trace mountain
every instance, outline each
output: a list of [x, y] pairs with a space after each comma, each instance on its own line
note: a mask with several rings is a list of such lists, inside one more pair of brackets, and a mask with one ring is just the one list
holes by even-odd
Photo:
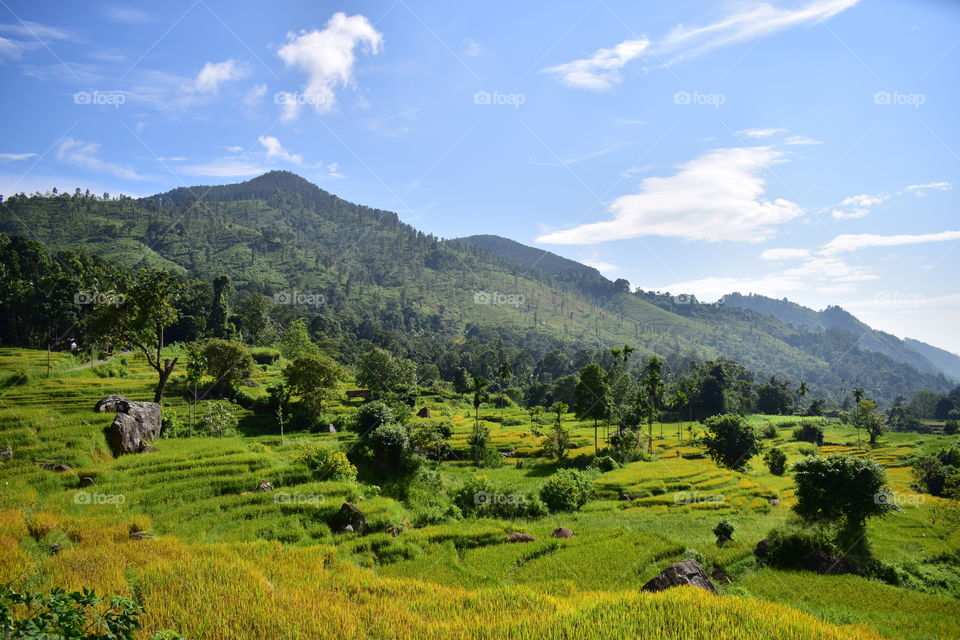
[[772, 316], [795, 327], [815, 331], [823, 331], [829, 329], [839, 329], [858, 336], [858, 347], [883, 354], [894, 360], [911, 366], [920, 371], [935, 374], [942, 374], [955, 381], [960, 381], [960, 356], [916, 340], [908, 338], [903, 340], [891, 334], [873, 329], [839, 306], [831, 306], [819, 312], [784, 299], [780, 300], [754, 294], [745, 296], [738, 293], [724, 295], [720, 302], [727, 306], [750, 310]]
[[[209, 307], [211, 281], [220, 276], [230, 276], [229, 306], [239, 315], [256, 295], [272, 297], [271, 317], [279, 324], [304, 316], [314, 333], [349, 359], [370, 343], [381, 345], [451, 377], [459, 366], [494, 380], [498, 364], [508, 360], [516, 371], [536, 371], [538, 376], [561, 377], [615, 346], [633, 344], [641, 357], [659, 353], [676, 372], [693, 360], [733, 358], [763, 378], [773, 375], [809, 383], [813, 394], [837, 401], [855, 383], [885, 402], [921, 389], [945, 391], [952, 385], [929, 360], [914, 350], [915, 362], [898, 361], [899, 347], [888, 353], [868, 349], [853, 320], [832, 312], [820, 320], [826, 328], [797, 325], [768, 312], [721, 304], [699, 304], [691, 297], [630, 290], [626, 281], [612, 282], [590, 267], [495, 235], [443, 240], [402, 223], [396, 214], [348, 202], [289, 172], [275, 171], [238, 184], [186, 187], [139, 199], [95, 196], [85, 192], [13, 195], [3, 203], [0, 233], [34, 239], [53, 250], [80, 248], [129, 268], [148, 267], [169, 269], [190, 280], [181, 324], [168, 332], [168, 338], [189, 340], [202, 330]], [[307, 298], [313, 304], [289, 304]]]

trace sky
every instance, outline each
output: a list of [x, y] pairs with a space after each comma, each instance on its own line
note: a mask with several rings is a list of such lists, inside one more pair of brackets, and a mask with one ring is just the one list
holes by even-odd
[[671, 1], [501, 2], [222, 2], [213, 0], [155, 3], [0, 1], [0, 74], [5, 90], [0, 158], [0, 194], [81, 188], [98, 193], [149, 195], [180, 186], [239, 182], [273, 169], [289, 169], [347, 200], [397, 212], [405, 222], [444, 238], [491, 233], [553, 251], [644, 289], [694, 294], [704, 302], [734, 291], [786, 298], [817, 309], [838, 303], [872, 326], [960, 353], [960, 118], [960, 3], [946, 0]]

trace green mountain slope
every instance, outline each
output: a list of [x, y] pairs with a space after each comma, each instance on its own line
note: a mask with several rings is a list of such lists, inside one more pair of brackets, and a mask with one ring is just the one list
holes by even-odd
[[444, 241], [401, 222], [394, 213], [349, 203], [288, 172], [272, 172], [239, 184], [182, 188], [138, 200], [123, 197], [106, 200], [78, 193], [10, 197], [1, 209], [0, 231], [37, 240], [54, 250], [80, 246], [130, 267], [162, 267], [208, 281], [227, 274], [238, 297], [256, 292], [286, 303], [306, 294], [323, 304], [289, 306], [276, 313], [280, 321], [300, 316], [309, 317], [313, 329], [349, 352], [352, 344], [366, 340], [436, 365], [445, 376], [452, 370], [451, 350], [472, 350], [466, 360], [470, 370], [493, 378], [496, 360], [535, 361], [552, 351], [603, 350], [626, 343], [636, 346], [640, 355], [661, 354], [673, 368], [692, 360], [725, 356], [738, 360], [761, 376], [778, 375], [796, 381], [807, 380], [815, 394], [835, 399], [854, 382], [885, 401], [923, 388], [946, 390], [950, 385], [928, 368], [916, 370], [882, 354], [859, 348], [851, 333], [815, 334], [766, 314], [720, 305], [707, 305], [646, 292], [629, 293], [625, 282], [611, 282], [589, 267], [495, 236]]

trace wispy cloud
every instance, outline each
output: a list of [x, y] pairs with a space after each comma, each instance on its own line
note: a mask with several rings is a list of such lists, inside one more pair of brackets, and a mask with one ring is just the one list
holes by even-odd
[[761, 260], [772, 261], [783, 261], [809, 258], [811, 254], [810, 250], [799, 248], [771, 248], [763, 251], [759, 256]]
[[100, 145], [96, 143], [77, 140], [71, 137], [67, 137], [57, 146], [56, 157], [58, 161], [75, 166], [100, 174], [108, 174], [116, 177], [133, 180], [144, 179], [135, 170], [129, 167], [104, 160], [100, 157]]
[[949, 230], [935, 233], [918, 234], [883, 235], [877, 234], [844, 234], [836, 237], [821, 248], [822, 252], [827, 255], [833, 255], [865, 249], [879, 247], [886, 247], [908, 245], [933, 242], [939, 242], [960, 240], [960, 231], [953, 231]]
[[244, 78], [249, 72], [246, 68], [232, 59], [217, 63], [207, 62], [197, 75], [192, 86], [195, 90], [204, 93], [216, 93], [223, 84]]
[[303, 85], [299, 96], [290, 92], [282, 92], [283, 114], [284, 119], [291, 120], [298, 116], [303, 103], [312, 104], [317, 112], [322, 114], [330, 111], [336, 103], [336, 88], [353, 83], [353, 72], [356, 59], [355, 49], [360, 47], [371, 54], [379, 54], [384, 38], [363, 15], [348, 16], [340, 11], [331, 17], [323, 30], [303, 31], [298, 34], [288, 33], [288, 42], [276, 52], [286, 66], [298, 69], [307, 74], [307, 83]]
[[538, 238], [539, 242], [559, 244], [587, 244], [654, 235], [681, 238], [690, 240], [753, 242], [767, 239], [773, 235], [775, 226], [800, 216], [804, 212], [798, 204], [779, 198], [771, 200], [765, 197], [765, 181], [761, 174], [775, 164], [786, 161], [785, 153], [768, 146], [715, 149], [687, 163], [673, 176], [644, 178], [638, 193], [619, 197], [609, 206], [614, 218], [610, 220], [580, 225], [575, 228], [548, 233]]
[[543, 69], [542, 73], [555, 75], [568, 87], [601, 91], [609, 89], [623, 80], [619, 70], [629, 62], [641, 56], [649, 47], [651, 41], [644, 39], [636, 39], [622, 42], [611, 48], [599, 49], [587, 58], [579, 59], [566, 63]]
[[8, 162], [9, 161], [18, 161], [32, 158], [37, 156], [39, 154], [33, 153], [0, 153], [0, 161]]
[[103, 8], [103, 16], [112, 21], [134, 25], [148, 24], [157, 20], [155, 16], [142, 10], [127, 6], [121, 5], [108, 5]]
[[588, 57], [546, 68], [543, 72], [556, 75], [567, 87], [593, 90], [607, 90], [621, 81], [620, 69], [631, 61], [642, 57], [651, 58], [658, 64], [669, 66], [679, 61], [703, 54], [717, 48], [772, 34], [790, 28], [822, 22], [857, 4], [858, 0], [815, 0], [797, 8], [779, 8], [767, 3], [753, 3], [713, 23], [702, 26], [678, 25], [660, 40], [638, 39], [626, 40], [612, 47], [600, 49]]
[[740, 135], [744, 135], [751, 138], [762, 139], [770, 137], [788, 131], [784, 128], [754, 128], [735, 132]]
[[905, 187], [905, 191], [913, 193], [919, 196], [925, 195], [927, 192], [935, 190], [952, 190], [952, 184], [948, 182], [932, 182], [932, 183], [912, 185]]
[[277, 138], [272, 136], [259, 136], [258, 141], [265, 150], [266, 158], [281, 160], [295, 164], [302, 164], [303, 160], [302, 155], [298, 154], [292, 154], [285, 149], [283, 147]]

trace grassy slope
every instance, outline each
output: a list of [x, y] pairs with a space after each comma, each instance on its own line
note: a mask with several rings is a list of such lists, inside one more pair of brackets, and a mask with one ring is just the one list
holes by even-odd
[[[384, 531], [390, 526], [406, 526], [414, 515], [408, 506], [348, 483], [315, 483], [303, 468], [289, 462], [290, 454], [303, 439], [348, 447], [352, 436], [292, 434], [282, 446], [258, 418], [243, 412], [240, 438], [161, 440], [157, 454], [111, 458], [101, 432], [110, 417], [90, 411], [97, 397], [116, 391], [142, 400], [150, 396], [151, 374], [142, 361], [129, 357], [129, 378], [100, 378], [95, 370], [67, 371], [78, 364], [60, 353], [52, 356], [53, 375], [46, 379], [46, 353], [0, 349], [0, 373], [26, 368], [33, 375], [28, 385], [6, 389], [0, 396], [0, 446], [13, 448], [15, 460], [0, 467], [4, 491], [0, 500], [0, 581], [15, 579], [32, 588], [87, 585], [140, 598], [148, 605], [150, 627], [175, 627], [195, 637], [325, 637], [335, 628], [339, 637], [558, 637], [575, 629], [578, 637], [622, 637], [660, 632], [663, 637], [759, 638], [872, 637], [867, 626], [891, 639], [960, 636], [960, 604], [955, 600], [852, 578], [756, 569], [751, 553], [754, 543], [787, 518], [792, 498], [791, 479], [771, 476], [757, 460], [744, 474], [722, 470], [706, 459], [677, 458], [697, 451], [676, 439], [676, 425], [665, 425], [664, 438], [655, 440], [660, 461], [636, 464], [602, 475], [597, 498], [578, 513], [516, 523], [476, 519], [409, 529], [395, 537]], [[931, 515], [940, 501], [926, 496], [921, 503], [870, 527], [875, 553], [885, 562], [916, 561], [960, 546], [960, 531], [947, 532]], [[695, 552], [735, 578], [723, 599], [684, 590], [658, 595], [637, 594], [638, 587], [669, 563]], [[945, 437], [890, 434], [873, 454], [886, 465], [897, 494], [911, 496], [902, 456], [946, 442]], [[507, 427], [493, 422], [499, 411], [484, 410], [496, 446], [535, 457], [539, 447], [525, 415], [515, 408], [505, 411]], [[517, 491], [535, 491], [554, 467], [527, 456], [521, 470], [513, 462], [483, 473]], [[322, 520], [346, 499], [360, 503], [376, 532], [366, 536], [332, 536]], [[433, 419], [452, 419], [459, 448], [471, 423], [468, 404], [436, 400]], [[77, 504], [79, 475], [94, 475], [98, 495], [124, 495], [123, 504]], [[856, 435], [834, 424], [827, 432], [827, 451], [855, 451]], [[735, 542], [718, 549], [709, 530], [722, 517], [736, 524]], [[453, 483], [478, 472], [468, 464], [449, 461], [440, 469]], [[127, 540], [126, 530], [132, 521], [163, 537], [142, 544]], [[538, 541], [525, 545], [505, 544], [504, 533], [513, 530], [530, 531]], [[574, 430], [582, 452], [592, 452], [592, 427], [581, 423]], [[38, 469], [34, 461], [64, 461], [75, 470], [60, 474]], [[783, 425], [778, 443], [795, 459], [799, 446], [787, 440], [792, 426]], [[295, 499], [251, 491], [263, 479]], [[572, 540], [553, 540], [548, 532], [563, 525], [577, 532]], [[170, 396], [165, 411], [186, 414], [185, 402]], [[838, 629], [803, 616], [798, 610], [830, 623], [865, 625]], [[50, 558], [44, 549], [56, 541], [65, 551]], [[632, 504], [615, 500], [622, 490], [638, 497]], [[265, 383], [276, 371], [259, 371], [256, 378]], [[268, 452], [249, 446], [255, 441], [269, 445]], [[691, 503], [677, 505], [677, 491]], [[204, 605], [218, 601], [217, 615]], [[333, 411], [352, 410], [337, 402]]]

